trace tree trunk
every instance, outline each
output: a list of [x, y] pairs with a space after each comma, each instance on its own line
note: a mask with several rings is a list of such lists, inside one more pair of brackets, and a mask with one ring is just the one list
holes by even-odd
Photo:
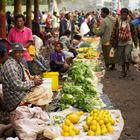
[[18, 14], [22, 14], [22, 1], [20, 0], [14, 0], [14, 16], [16, 16]]
[[53, 0], [48, 0], [48, 11], [52, 13], [53, 11]]
[[35, 22], [39, 23], [37, 22], [39, 22], [38, 16], [39, 8], [39, 0], [34, 0], [34, 18]]
[[48, 10], [49, 12], [50, 10], [50, 0], [47, 0]]
[[6, 0], [1, 0], [0, 5], [0, 38], [6, 38], [6, 23], [5, 25], [6, 17], [5, 10]]
[[27, 7], [26, 8], [26, 14], [27, 12], [26, 19], [26, 26], [32, 29], [32, 0], [27, 0], [26, 3]]

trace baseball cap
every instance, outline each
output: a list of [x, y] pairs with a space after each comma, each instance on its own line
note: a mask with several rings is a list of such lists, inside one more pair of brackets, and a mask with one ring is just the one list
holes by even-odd
[[23, 44], [16, 42], [17, 43], [12, 43], [12, 51], [25, 51], [27, 49], [25, 48], [24, 48]]
[[139, 17], [131, 22], [133, 25], [136, 25], [140, 23], [140, 15]]

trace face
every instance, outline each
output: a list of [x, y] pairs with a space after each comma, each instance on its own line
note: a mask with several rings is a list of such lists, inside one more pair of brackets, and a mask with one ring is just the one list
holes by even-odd
[[121, 14], [121, 19], [123, 20], [127, 20], [128, 14], [124, 12], [124, 13]]
[[24, 51], [14, 51], [12, 57], [13, 55], [13, 58], [19, 62], [23, 61], [22, 60]]
[[20, 29], [24, 27], [24, 22], [23, 18], [17, 18], [15, 24], [18, 29]]
[[104, 18], [105, 18], [106, 14], [101, 10], [101, 17]]
[[61, 52], [62, 51], [62, 47], [61, 49], [60, 44], [58, 44], [55, 48], [56, 53], [57, 52]]
[[69, 20], [70, 20], [70, 14], [69, 12], [66, 16], [66, 19]]

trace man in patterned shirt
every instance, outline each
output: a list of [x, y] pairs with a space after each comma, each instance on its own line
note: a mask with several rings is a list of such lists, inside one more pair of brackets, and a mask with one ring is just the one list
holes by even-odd
[[24, 71], [22, 66], [20, 63], [23, 57], [23, 52], [24, 54], [25, 49], [23, 45], [19, 43], [14, 43], [13, 45], [12, 54], [11, 52], [11, 57], [7, 58], [5, 58], [5, 55], [6, 51], [1, 52], [0, 55], [0, 59], [4, 61], [0, 62], [2, 63], [2, 68], [1, 66], [0, 73], [1, 81], [3, 88], [3, 95], [4, 105], [7, 111], [11, 112], [11, 111], [15, 110], [17, 106], [21, 103], [22, 99], [29, 93], [27, 92], [31, 90], [30, 89], [43, 83], [41, 79], [37, 79], [33, 80], [25, 81], [24, 76]]

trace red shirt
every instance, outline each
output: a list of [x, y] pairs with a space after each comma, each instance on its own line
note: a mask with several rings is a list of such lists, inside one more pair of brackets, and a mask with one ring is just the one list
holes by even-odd
[[[26, 45], [28, 42], [33, 40], [32, 33], [31, 29], [26, 27], [24, 27], [22, 31], [20, 31], [15, 27], [13, 27], [10, 31], [8, 35], [8, 41], [13, 43], [18, 42], [24, 44], [22, 45]], [[24, 56], [27, 62], [28, 61], [30, 60], [30, 56], [27, 49], [24, 53]]]

